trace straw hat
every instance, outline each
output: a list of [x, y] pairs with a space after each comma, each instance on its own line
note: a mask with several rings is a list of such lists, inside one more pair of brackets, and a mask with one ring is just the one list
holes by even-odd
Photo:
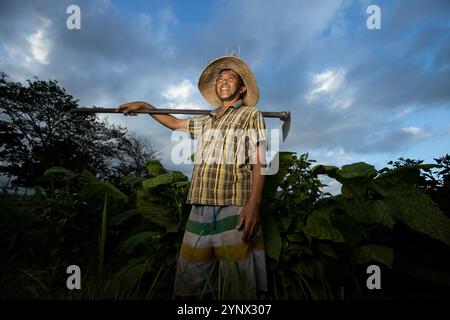
[[255, 106], [259, 99], [259, 89], [255, 77], [246, 63], [242, 60], [235, 56], [224, 56], [216, 59], [209, 63], [202, 72], [199, 79], [198, 86], [199, 89], [204, 98], [213, 106], [221, 106], [221, 102], [216, 93], [215, 86], [215, 82], [220, 72], [224, 69], [229, 69], [233, 70], [240, 75], [247, 89], [243, 99], [243, 104], [249, 106]]

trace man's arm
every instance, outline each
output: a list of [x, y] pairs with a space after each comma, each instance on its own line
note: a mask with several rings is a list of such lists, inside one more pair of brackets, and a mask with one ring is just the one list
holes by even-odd
[[265, 180], [265, 176], [261, 174], [262, 170], [265, 166], [265, 143], [263, 142], [256, 147], [256, 162], [252, 166], [252, 184], [250, 196], [248, 201], [244, 208], [241, 211], [239, 224], [237, 228], [239, 230], [244, 230], [243, 239], [244, 243], [250, 241], [257, 232], [259, 228], [260, 222], [259, 210], [262, 199], [262, 193]]
[[[180, 119], [173, 116], [169, 114], [150, 114], [153, 118], [168, 128], [173, 130], [180, 129], [178, 130], [188, 131], [188, 119]], [[120, 105], [116, 110], [116, 112], [123, 112], [125, 116], [130, 115], [135, 116], [138, 114], [133, 111], [148, 109], [157, 109], [152, 105], [142, 101], [133, 102]]]

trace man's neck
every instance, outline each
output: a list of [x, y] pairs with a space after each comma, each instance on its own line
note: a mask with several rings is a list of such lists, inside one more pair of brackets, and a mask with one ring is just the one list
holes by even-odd
[[221, 101], [221, 110], [225, 110], [224, 111], [228, 109], [228, 107], [229, 107], [236, 104], [236, 102], [240, 100], [240, 97], [238, 97], [234, 99], [229, 101]]

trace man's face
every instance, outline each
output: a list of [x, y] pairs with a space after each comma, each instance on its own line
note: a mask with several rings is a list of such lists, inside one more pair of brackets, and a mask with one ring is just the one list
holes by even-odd
[[235, 71], [231, 70], [223, 70], [219, 75], [216, 80], [215, 87], [217, 95], [221, 101], [230, 101], [234, 100], [239, 97], [243, 93], [247, 90], [240, 81], [240, 77]]

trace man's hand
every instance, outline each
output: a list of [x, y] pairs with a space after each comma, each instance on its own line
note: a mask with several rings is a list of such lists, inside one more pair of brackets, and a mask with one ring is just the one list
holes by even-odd
[[130, 115], [135, 116], [139, 114], [133, 111], [137, 111], [145, 109], [155, 109], [155, 107], [150, 104], [147, 103], [142, 101], [135, 101], [137, 102], [132, 102], [123, 104], [119, 106], [116, 110], [116, 112], [121, 112], [126, 116]]
[[236, 229], [240, 231], [243, 230], [243, 236], [242, 240], [247, 243], [254, 237], [258, 230], [260, 225], [259, 208], [258, 204], [254, 201], [248, 201], [242, 210], [240, 214], [240, 218], [239, 223]]

